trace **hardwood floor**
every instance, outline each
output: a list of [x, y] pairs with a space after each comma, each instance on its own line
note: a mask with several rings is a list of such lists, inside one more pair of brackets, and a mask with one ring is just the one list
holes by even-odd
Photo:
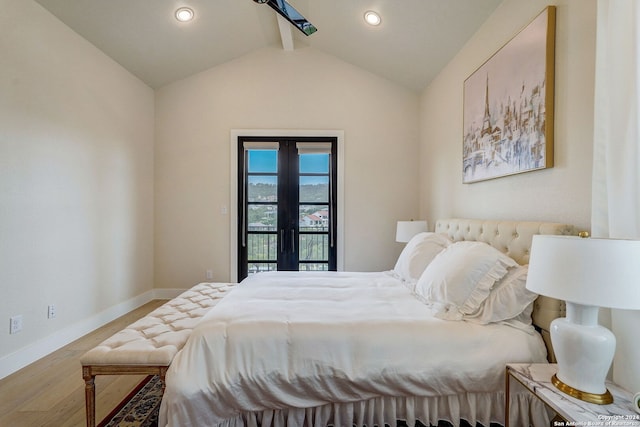
[[[84, 388], [80, 358], [83, 354], [107, 338], [166, 302], [165, 300], [154, 300], [94, 331], [0, 381], [0, 427], [80, 427], [85, 426], [85, 411]], [[121, 376], [96, 376], [96, 420], [102, 420], [145, 376], [129, 375]]]

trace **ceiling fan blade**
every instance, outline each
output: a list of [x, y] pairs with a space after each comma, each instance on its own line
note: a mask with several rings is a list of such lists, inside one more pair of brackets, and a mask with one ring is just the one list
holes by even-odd
[[[278, 13], [286, 19], [293, 25], [306, 35], [308, 36], [316, 32], [318, 29], [305, 18], [292, 6], [286, 0], [267, 0], [266, 3]], [[263, 1], [253, 0], [257, 2], [261, 2]]]

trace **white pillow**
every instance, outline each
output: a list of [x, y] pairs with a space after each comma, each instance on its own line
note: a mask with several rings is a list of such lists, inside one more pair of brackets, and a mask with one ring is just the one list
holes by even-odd
[[[507, 274], [499, 281], [495, 284], [489, 295], [476, 313], [475, 313], [464, 318], [477, 323], [485, 324], [510, 320], [515, 318], [524, 312], [528, 310], [538, 295], [526, 289], [526, 282], [528, 270], [528, 265], [514, 267], [509, 269]], [[531, 325], [531, 317], [527, 320]]]
[[441, 233], [423, 232], [414, 236], [407, 244], [401, 253], [394, 267], [394, 274], [403, 281], [412, 283], [418, 280], [426, 267], [434, 258], [439, 253], [447, 247], [451, 242], [447, 235]]
[[451, 244], [446, 249], [439, 253], [427, 267], [416, 284], [415, 291], [417, 295], [428, 302], [435, 303], [437, 308], [436, 317], [449, 320], [462, 320], [465, 315], [475, 314], [488, 296], [493, 285], [507, 274], [507, 268], [519, 265], [512, 259], [486, 243], [463, 241]]

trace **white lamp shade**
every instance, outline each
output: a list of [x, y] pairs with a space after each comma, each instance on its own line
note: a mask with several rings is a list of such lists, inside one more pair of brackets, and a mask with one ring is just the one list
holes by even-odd
[[538, 235], [533, 237], [526, 288], [533, 292], [582, 305], [622, 309], [640, 309], [640, 241], [611, 239], [585, 238], [570, 236]]
[[408, 242], [417, 234], [427, 231], [427, 221], [397, 221], [396, 240], [398, 242]]

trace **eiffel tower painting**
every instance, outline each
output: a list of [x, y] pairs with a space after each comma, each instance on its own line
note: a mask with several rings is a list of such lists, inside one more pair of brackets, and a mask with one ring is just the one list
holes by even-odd
[[470, 183], [530, 171], [553, 167], [554, 56], [555, 36], [555, 6], [549, 6], [470, 76], [464, 81], [463, 130], [463, 183]]

